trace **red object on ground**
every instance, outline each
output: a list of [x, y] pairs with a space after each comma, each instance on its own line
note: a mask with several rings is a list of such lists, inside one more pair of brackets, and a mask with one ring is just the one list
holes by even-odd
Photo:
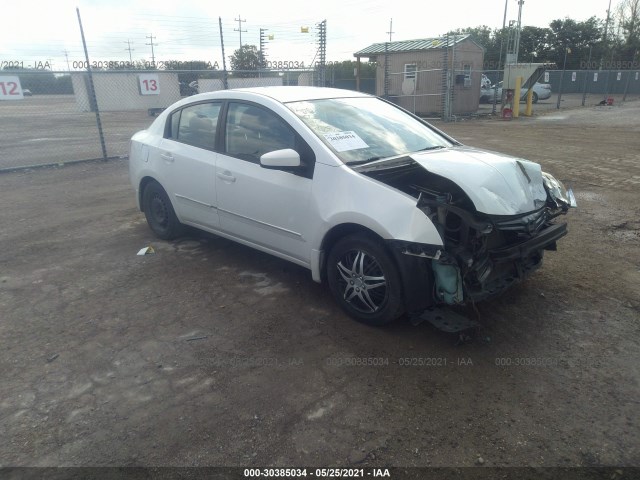
[[614, 100], [612, 97], [610, 97], [608, 98], [607, 99], [607, 105], [611, 106], [612, 104], [613, 106]]
[[513, 115], [512, 109], [508, 108], [504, 108], [502, 111], [502, 115], [503, 119], [510, 120], [512, 119]]

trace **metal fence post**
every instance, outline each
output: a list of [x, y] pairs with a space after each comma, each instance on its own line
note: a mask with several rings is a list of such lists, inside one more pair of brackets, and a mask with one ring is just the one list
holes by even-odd
[[383, 89], [384, 87], [383, 97], [388, 100], [389, 94], [389, 62], [390, 58], [388, 48], [390, 43], [386, 42], [385, 43], [384, 66], [384, 76]]
[[[587, 85], [589, 74], [589, 70], [585, 70], [585, 76], [583, 88], [582, 106], [585, 106], [585, 104], [587, 93]], [[589, 55], [587, 65], [589, 66], [591, 61], [592, 49], [592, 45], [590, 45]]]
[[76, 8], [77, 14], [86, 61], [89, 81], [89, 86], [90, 90], [89, 95], [91, 106], [95, 109], [96, 121], [102, 150], [103, 160], [108, 160], [105, 141], [101, 121], [94, 84], [88, 52], [80, 15], [79, 8]]
[[[622, 102], [626, 101], [628, 91], [632, 74], [632, 70], [628, 70], [627, 73], [627, 79], [625, 87]], [[635, 64], [635, 61], [637, 53], [637, 49], [634, 53], [631, 64], [632, 68]]]

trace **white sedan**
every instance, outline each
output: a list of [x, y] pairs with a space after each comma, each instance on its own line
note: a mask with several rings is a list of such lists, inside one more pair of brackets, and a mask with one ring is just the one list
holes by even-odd
[[[494, 95], [495, 95], [498, 103], [501, 103], [502, 93], [502, 88], [503, 82], [501, 81], [495, 86], [482, 87], [481, 92], [480, 103], [493, 103]], [[551, 85], [537, 82], [533, 85], [532, 103], [536, 103], [540, 100], [545, 100], [551, 97], [552, 94]], [[521, 101], [526, 101], [528, 90], [522, 89], [521, 92]]]
[[306, 87], [269, 87], [204, 93], [183, 99], [162, 112], [149, 128], [133, 135], [130, 152], [130, 176], [138, 203], [155, 235], [168, 241], [180, 235], [187, 224], [307, 267], [316, 282], [327, 282], [335, 299], [349, 315], [367, 324], [381, 325], [404, 314], [417, 315], [435, 305], [473, 302], [497, 295], [541, 266], [544, 250], [556, 250], [556, 241], [567, 233], [567, 225], [553, 220], [576, 204], [572, 193], [535, 163], [465, 146], [405, 110], [376, 97], [347, 90]]

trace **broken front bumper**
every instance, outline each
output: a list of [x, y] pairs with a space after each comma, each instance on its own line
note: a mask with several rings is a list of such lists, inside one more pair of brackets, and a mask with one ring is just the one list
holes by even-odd
[[[467, 252], [457, 252], [447, 251], [446, 247], [417, 244], [407, 242], [389, 241], [390, 246], [400, 270], [403, 285], [404, 299], [407, 311], [412, 312], [423, 310], [437, 304], [456, 305], [480, 301], [499, 295], [510, 287], [526, 278], [541, 266], [544, 250], [556, 250], [556, 241], [568, 234], [567, 223], [556, 224], [529, 222], [535, 232], [526, 238], [491, 248], [483, 249], [482, 253], [471, 255]], [[494, 225], [505, 229], [500, 231], [496, 228], [495, 235], [508, 231], [515, 232], [515, 223], [507, 222], [498, 222]]]
[[436, 299], [447, 304], [460, 304], [480, 301], [499, 295], [516, 283], [523, 280], [541, 266], [544, 250], [556, 250], [556, 241], [567, 234], [567, 223], [545, 225], [529, 238], [513, 243], [493, 248], [488, 248], [483, 254], [476, 256], [464, 263], [456, 256], [448, 253], [437, 260], [432, 260], [435, 285]]
[[519, 244], [502, 247], [489, 250], [489, 256], [493, 262], [505, 262], [512, 261], [529, 257], [532, 252], [538, 251], [544, 249], [551, 250], [555, 250], [555, 242], [567, 234], [568, 232], [566, 223], [562, 223], [549, 226], [540, 232], [534, 237]]

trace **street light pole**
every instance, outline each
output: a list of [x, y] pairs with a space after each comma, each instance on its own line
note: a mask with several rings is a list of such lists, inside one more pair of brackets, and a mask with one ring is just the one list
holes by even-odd
[[509, 0], [505, 0], [505, 5], [503, 21], [503, 27], [502, 25], [503, 31], [506, 26], [507, 11], [508, 3]]
[[517, 64], [518, 61], [519, 47], [520, 43], [521, 27], [522, 9], [524, 2], [524, 0], [518, 0], [519, 9], [518, 14], [518, 19], [516, 35], [515, 47], [514, 51], [515, 55], [515, 60]]

